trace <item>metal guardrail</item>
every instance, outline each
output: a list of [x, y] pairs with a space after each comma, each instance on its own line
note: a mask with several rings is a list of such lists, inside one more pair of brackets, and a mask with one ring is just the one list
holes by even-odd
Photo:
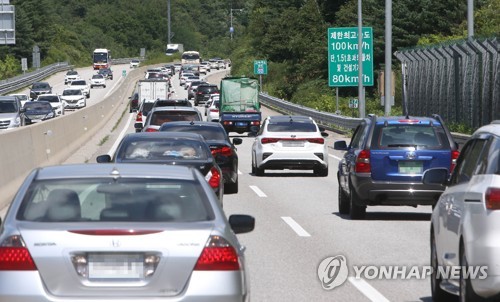
[[[330, 113], [320, 111], [307, 107], [295, 104], [285, 100], [270, 96], [264, 93], [259, 93], [259, 100], [262, 104], [271, 108], [283, 114], [288, 114], [308, 116], [313, 118], [317, 123], [329, 130], [343, 134], [345, 134], [350, 130], [355, 129], [362, 119], [342, 116]], [[454, 139], [461, 147], [470, 137], [469, 135], [457, 133], [451, 133]]]
[[71, 69], [73, 65], [69, 65], [68, 62], [59, 62], [36, 70], [25, 74], [4, 80], [0, 81], [0, 94], [2, 95], [18, 90], [22, 88], [30, 85], [34, 82], [40, 81], [47, 77], [59, 72]]

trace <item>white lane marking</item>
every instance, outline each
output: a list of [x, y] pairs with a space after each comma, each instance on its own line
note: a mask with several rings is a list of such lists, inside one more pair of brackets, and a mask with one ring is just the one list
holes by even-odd
[[386, 298], [372, 286], [362, 279], [357, 279], [354, 277], [349, 277], [348, 280], [362, 293], [369, 299], [374, 302], [391, 302]]
[[267, 195], [256, 186], [248, 186], [260, 197], [267, 197]]
[[329, 156], [339, 161], [343, 160], [342, 159], [334, 155], [329, 154]]
[[129, 114], [129, 118], [125, 126], [122, 130], [119, 136], [107, 154], [109, 154], [111, 157], [114, 154], [119, 144], [126, 133], [134, 116], [134, 114]]
[[300, 226], [293, 218], [289, 217], [280, 217], [299, 235], [297, 236], [306, 237], [310, 237], [311, 235]]

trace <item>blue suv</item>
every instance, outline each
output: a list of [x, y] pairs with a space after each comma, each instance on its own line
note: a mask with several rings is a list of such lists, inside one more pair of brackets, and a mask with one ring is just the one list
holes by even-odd
[[451, 173], [459, 155], [458, 144], [454, 141], [450, 132], [440, 116], [424, 117], [397, 116], [389, 117], [379, 117], [371, 115], [361, 122], [355, 130], [349, 145], [344, 141], [336, 141], [333, 149], [346, 151], [339, 164], [337, 176], [339, 185], [338, 198], [340, 214], [349, 214], [351, 219], [364, 219], [367, 206], [384, 205], [404, 205], [408, 206], [427, 205], [435, 205], [439, 197], [444, 190], [444, 186], [433, 184], [423, 184], [422, 177], [424, 171], [431, 168], [442, 167], [447, 168]]

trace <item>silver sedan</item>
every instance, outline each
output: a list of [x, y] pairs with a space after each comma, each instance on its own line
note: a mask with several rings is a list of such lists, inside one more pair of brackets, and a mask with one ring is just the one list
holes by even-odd
[[248, 232], [254, 229], [254, 218], [246, 215], [231, 215], [227, 220], [212, 189], [197, 169], [177, 166], [124, 164], [79, 164], [38, 168], [28, 175], [10, 206], [2, 225], [0, 236], [0, 296], [2, 301], [135, 301], [247, 301], [249, 297], [243, 250], [235, 234]]
[[431, 235], [432, 293], [434, 301], [450, 301], [454, 296], [459, 295], [461, 301], [480, 301], [484, 298], [493, 298], [496, 302], [500, 297], [500, 120], [477, 130], [463, 148], [451, 178], [447, 180], [448, 169], [432, 169], [425, 172], [423, 179], [425, 183], [440, 183], [448, 186], [439, 199], [432, 214]]

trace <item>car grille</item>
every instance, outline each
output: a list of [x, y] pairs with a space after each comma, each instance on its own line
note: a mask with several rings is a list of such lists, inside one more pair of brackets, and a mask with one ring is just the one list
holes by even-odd
[[7, 129], [10, 123], [10, 120], [0, 120], [0, 129]]
[[66, 102], [71, 104], [75, 104], [79, 101], [77, 100], [66, 100]]
[[33, 120], [37, 120], [45, 118], [46, 115], [42, 114], [44, 115], [27, 115], [27, 117]]

